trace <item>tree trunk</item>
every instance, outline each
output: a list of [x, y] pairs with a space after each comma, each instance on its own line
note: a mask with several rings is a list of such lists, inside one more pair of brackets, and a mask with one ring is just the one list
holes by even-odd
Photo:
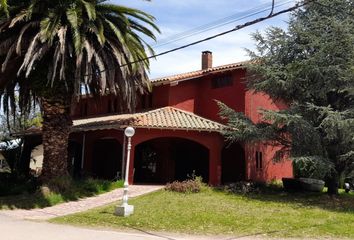
[[67, 161], [68, 154], [67, 150], [68, 146], [68, 140], [72, 124], [72, 121], [70, 117], [70, 100], [67, 99], [63, 98], [51, 99], [42, 98], [41, 100], [43, 115], [42, 137], [43, 141], [43, 165], [41, 178], [43, 182], [47, 182], [51, 179], [61, 176], [68, 176]]
[[335, 175], [328, 178], [326, 182], [327, 184], [328, 189], [327, 192], [330, 195], [337, 195], [339, 194], [338, 189], [338, 184], [339, 180], [337, 175], [335, 173]]

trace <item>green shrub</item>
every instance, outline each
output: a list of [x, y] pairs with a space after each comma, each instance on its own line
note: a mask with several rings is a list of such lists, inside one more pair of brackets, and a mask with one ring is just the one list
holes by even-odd
[[70, 190], [73, 184], [73, 181], [71, 177], [69, 176], [59, 176], [61, 177], [56, 177], [50, 180], [46, 186], [49, 187], [50, 190], [54, 192], [61, 193], [66, 192]]
[[252, 182], [243, 181], [239, 181], [239, 182], [229, 184], [225, 186], [224, 187], [224, 191], [231, 193], [240, 194], [259, 193], [261, 190], [259, 184]]
[[192, 177], [194, 178], [183, 181], [175, 181], [166, 185], [165, 190], [183, 193], [196, 193], [201, 191], [205, 185], [204, 184], [201, 177]]
[[32, 177], [27, 178], [12, 174], [11, 173], [3, 172], [4, 173], [0, 173], [0, 196], [19, 195], [17, 194], [27, 193], [31, 193], [35, 192], [38, 187], [38, 183], [36, 178]]
[[123, 180], [116, 181], [112, 182], [112, 181], [96, 179], [92, 178], [87, 178], [86, 180], [80, 181], [77, 184], [81, 185], [79, 187], [85, 191], [90, 192], [97, 194], [113, 190], [114, 189], [123, 187]]

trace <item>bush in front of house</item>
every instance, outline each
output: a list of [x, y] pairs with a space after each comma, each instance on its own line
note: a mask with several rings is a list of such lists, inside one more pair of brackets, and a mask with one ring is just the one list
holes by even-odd
[[6, 172], [1, 172], [0, 175], [0, 197], [5, 196], [14, 195], [18, 195], [24, 193], [32, 193], [36, 191], [38, 184], [37, 179], [33, 177], [25, 178], [27, 177], [19, 176]]
[[238, 182], [232, 183], [224, 186], [224, 191], [235, 194], [245, 194], [254, 193], [258, 193], [261, 191], [260, 186], [259, 184], [252, 182], [244, 181], [240, 181]]
[[202, 178], [200, 177], [192, 177], [194, 178], [182, 181], [175, 181], [166, 185], [165, 190], [170, 191], [184, 193], [197, 193], [201, 191], [205, 185], [202, 181]]

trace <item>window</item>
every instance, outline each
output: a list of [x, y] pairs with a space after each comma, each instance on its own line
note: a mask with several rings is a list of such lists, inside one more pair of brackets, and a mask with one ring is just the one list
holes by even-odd
[[263, 153], [259, 151], [256, 151], [256, 170], [262, 170], [263, 168]]
[[224, 76], [219, 76], [212, 79], [212, 87], [213, 89], [227, 87], [227, 86], [231, 86], [233, 85], [233, 81], [231, 80], [233, 80], [231, 75], [222, 75]]

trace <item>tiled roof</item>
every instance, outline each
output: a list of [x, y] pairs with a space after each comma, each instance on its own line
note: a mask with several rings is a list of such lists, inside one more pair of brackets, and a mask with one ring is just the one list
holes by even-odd
[[187, 80], [197, 78], [208, 74], [220, 72], [233, 70], [236, 69], [243, 68], [247, 62], [247, 61], [243, 62], [242, 62], [224, 65], [206, 69], [202, 70], [195, 71], [179, 74], [167, 77], [160, 78], [154, 79], [151, 80], [152, 84], [157, 84], [165, 82], [171, 82], [176, 81]]
[[132, 126], [138, 128], [161, 129], [186, 130], [197, 131], [219, 132], [226, 127], [226, 126], [208, 119], [201, 117], [195, 114], [172, 107], [166, 107], [146, 112], [133, 114], [127, 114], [113, 115], [101, 117], [82, 119], [73, 121], [73, 131], [82, 131], [125, 128], [127, 126]]
[[[195, 131], [220, 132], [228, 127], [227, 126], [211, 120], [202, 117], [190, 112], [181, 110], [173, 107], [164, 107], [162, 108], [141, 113], [129, 114], [120, 114], [98, 117], [73, 120], [73, 125], [72, 132], [90, 131], [110, 129], [122, 129], [128, 126], [132, 126], [136, 128], [159, 129]], [[31, 128], [23, 132], [14, 134], [15, 136], [30, 135], [36, 135], [41, 134], [41, 128]]]

